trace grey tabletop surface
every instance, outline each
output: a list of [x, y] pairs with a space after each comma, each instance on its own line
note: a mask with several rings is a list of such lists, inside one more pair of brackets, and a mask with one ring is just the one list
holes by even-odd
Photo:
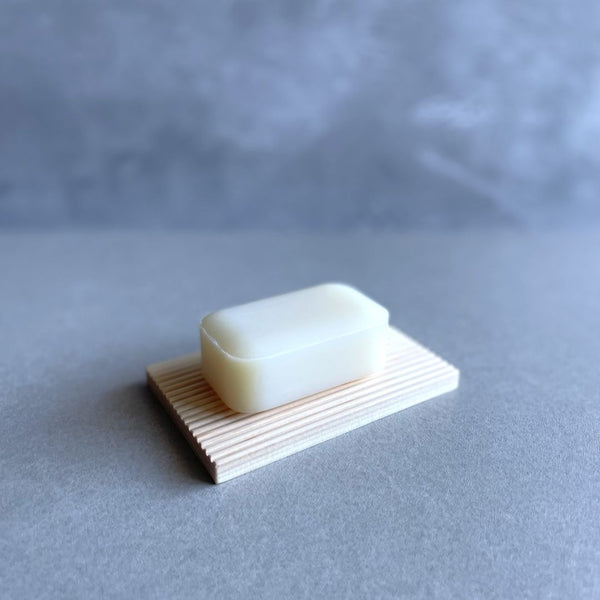
[[[3, 598], [398, 598], [598, 598], [600, 591], [600, 233], [483, 231], [421, 234], [133, 233], [3, 234], [0, 238], [0, 392], [1, 406], [0, 581]], [[145, 387], [145, 365], [198, 349], [197, 325], [202, 315], [214, 309], [329, 280], [351, 282], [390, 309], [393, 323], [462, 369], [460, 390], [434, 399], [226, 483], [214, 485], [166, 413]]]

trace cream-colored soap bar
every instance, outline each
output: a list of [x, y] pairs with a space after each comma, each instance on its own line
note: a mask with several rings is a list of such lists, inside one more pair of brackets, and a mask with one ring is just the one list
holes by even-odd
[[387, 310], [357, 290], [344, 284], [330, 283], [218, 311], [205, 317], [200, 325], [203, 375], [226, 405], [236, 411], [249, 413], [262, 411], [379, 371], [384, 367], [389, 316]]

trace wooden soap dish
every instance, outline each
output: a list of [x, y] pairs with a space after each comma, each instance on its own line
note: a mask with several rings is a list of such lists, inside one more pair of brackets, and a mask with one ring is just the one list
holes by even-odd
[[147, 366], [147, 380], [149, 386], [181, 429], [190, 444], [216, 483], [223, 482], [399, 411], [457, 388], [460, 371], [395, 328], [390, 328], [388, 347], [388, 359], [384, 370], [377, 375], [345, 384], [260, 413], [252, 414], [237, 413], [228, 408], [213, 391], [203, 377], [200, 352]]

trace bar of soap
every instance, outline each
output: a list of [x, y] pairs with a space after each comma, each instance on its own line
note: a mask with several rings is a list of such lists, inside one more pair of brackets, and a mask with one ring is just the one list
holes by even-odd
[[377, 372], [384, 367], [389, 316], [386, 309], [357, 290], [345, 284], [329, 283], [214, 312], [203, 318], [200, 329], [203, 375], [223, 402], [235, 411], [246, 413], [260, 412]]

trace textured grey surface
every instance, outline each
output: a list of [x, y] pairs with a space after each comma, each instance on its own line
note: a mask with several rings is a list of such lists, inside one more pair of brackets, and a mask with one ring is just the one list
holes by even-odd
[[600, 4], [595, 0], [491, 0], [370, 2], [271, 0], [250, 1], [168, 0], [4, 0], [0, 5], [0, 226], [192, 226], [207, 229], [235, 227], [350, 229], [354, 227], [423, 228], [465, 227], [502, 223], [530, 228], [600, 219]]
[[[584, 235], [491, 233], [368, 236], [191, 235], [5, 235], [0, 238], [0, 363], [1, 399], [0, 588], [5, 599], [74, 597], [215, 598], [597, 598], [600, 594], [600, 307], [600, 231]], [[222, 485], [214, 486], [158, 403], [144, 387], [144, 365], [196, 350], [199, 316], [215, 308], [331, 279], [350, 281], [390, 308], [395, 324], [462, 368], [459, 392], [435, 399]]]

